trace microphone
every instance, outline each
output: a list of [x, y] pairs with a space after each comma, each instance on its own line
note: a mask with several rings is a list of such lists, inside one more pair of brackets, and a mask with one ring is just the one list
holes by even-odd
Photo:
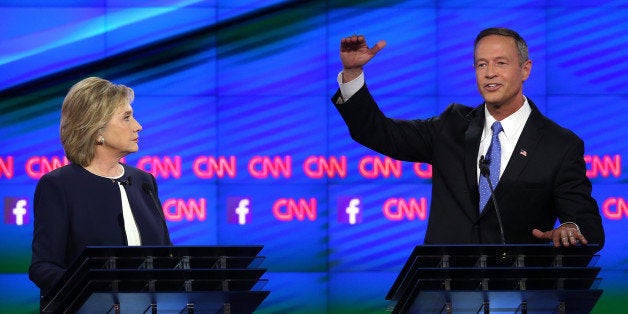
[[501, 240], [502, 244], [506, 244], [505, 239], [504, 231], [499, 208], [494, 193], [494, 189], [491, 182], [490, 177], [490, 170], [489, 168], [490, 160], [484, 158], [484, 154], [480, 157], [479, 164], [480, 174], [487, 180], [493, 202], [495, 209], [499, 227], [500, 231]]
[[130, 186], [131, 184], [131, 178], [130, 176], [125, 179], [121, 178], [116, 179], [112, 179], [112, 181], [119, 183], [121, 185], [126, 186]]
[[162, 227], [164, 232], [166, 236], [167, 242], [168, 244], [172, 245], [167, 227], [166, 221], [161, 204], [158, 200], [156, 196], [153, 192], [151, 187], [150, 187], [149, 183], [145, 182], [142, 184], [142, 188], [145, 193], [149, 195], [153, 202], [157, 211], [158, 211], [162, 221]]

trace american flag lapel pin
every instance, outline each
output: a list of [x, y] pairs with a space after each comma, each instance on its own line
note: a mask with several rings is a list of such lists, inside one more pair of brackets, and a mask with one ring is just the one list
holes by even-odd
[[523, 149], [521, 149], [519, 153], [521, 155], [525, 157], [527, 157], [527, 151]]

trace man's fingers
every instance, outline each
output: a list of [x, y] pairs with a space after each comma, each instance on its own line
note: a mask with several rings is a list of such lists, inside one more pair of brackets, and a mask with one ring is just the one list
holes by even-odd
[[551, 236], [547, 233], [549, 232], [544, 232], [538, 229], [533, 229], [532, 233], [533, 235], [534, 236], [541, 239], [551, 239]]
[[356, 48], [363, 44], [365, 41], [364, 36], [360, 35], [353, 35], [341, 39], [341, 46], [345, 47], [349, 47]]
[[[565, 246], [569, 246], [570, 242], [570, 240], [569, 236], [562, 235], [560, 238], [561, 243]], [[572, 236], [571, 236], [572, 238], [574, 237]]]
[[366, 45], [365, 37], [362, 35], [353, 35], [341, 39], [341, 51], [347, 52], [351, 51], [355, 51], [364, 47], [369, 49], [371, 55], [375, 55], [377, 53], [386, 46], [386, 42], [383, 40], [380, 41], [375, 45], [371, 48], [369, 48]]
[[375, 45], [372, 49], [371, 47], [371, 52], [374, 56], [376, 54], [382, 49], [386, 46], [386, 41], [382, 40]]
[[[580, 244], [584, 245], [589, 244], [585, 237], [581, 234], [579, 230], [575, 228], [563, 227], [556, 230], [556, 234], [559, 235], [559, 243], [565, 246], [575, 245]], [[555, 243], [558, 241], [554, 241]]]
[[536, 237], [540, 239], [544, 239], [552, 241], [555, 247], [559, 247], [560, 246], [565, 244], [560, 242], [562, 241], [562, 240], [559, 232], [554, 232], [557, 230], [553, 230], [544, 232], [538, 229], [533, 229], [532, 234]]
[[584, 245], [588, 244], [588, 242], [584, 236], [580, 233], [578, 229], [571, 228], [567, 228], [567, 236], [570, 244], [575, 245], [579, 243]]
[[544, 232], [538, 229], [533, 229], [532, 232], [533, 236], [540, 239], [547, 239], [552, 241], [555, 247], [575, 245], [579, 244], [586, 245], [589, 243], [584, 236], [580, 233], [578, 229], [565, 227], [563, 227], [550, 231]]

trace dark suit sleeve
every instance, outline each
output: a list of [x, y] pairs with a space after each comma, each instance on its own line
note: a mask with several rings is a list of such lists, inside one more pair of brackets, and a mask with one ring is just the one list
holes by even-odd
[[586, 176], [586, 166], [584, 160], [584, 145], [582, 140], [578, 139], [565, 156], [558, 172], [557, 180], [554, 192], [554, 198], [558, 212], [558, 216], [561, 223], [568, 222], [575, 222], [579, 227], [581, 232], [590, 243], [600, 244], [600, 248], [604, 245], [605, 237], [598, 205], [591, 195], [592, 187], [590, 180]]
[[69, 223], [65, 196], [58, 178], [50, 176], [43, 176], [37, 185], [34, 197], [34, 227], [32, 247], [32, 259], [29, 271], [29, 277], [41, 290], [44, 296], [62, 276], [67, 266], [65, 256], [68, 235]]
[[361, 144], [377, 152], [398, 160], [414, 162], [432, 162], [433, 140], [440, 124], [439, 117], [422, 120], [399, 120], [386, 117], [377, 105], [365, 84], [361, 89], [344, 103], [339, 103], [340, 91], [335, 94], [332, 100], [348, 128], [352, 139]]

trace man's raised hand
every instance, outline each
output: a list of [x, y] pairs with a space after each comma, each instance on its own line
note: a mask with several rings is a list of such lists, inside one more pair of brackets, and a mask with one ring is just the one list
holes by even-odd
[[347, 82], [359, 76], [362, 72], [362, 67], [372, 59], [379, 51], [385, 47], [386, 42], [382, 40], [380, 41], [371, 48], [368, 47], [365, 37], [361, 35], [354, 35], [341, 39], [340, 47], [340, 55], [343, 67], [343, 81]]

